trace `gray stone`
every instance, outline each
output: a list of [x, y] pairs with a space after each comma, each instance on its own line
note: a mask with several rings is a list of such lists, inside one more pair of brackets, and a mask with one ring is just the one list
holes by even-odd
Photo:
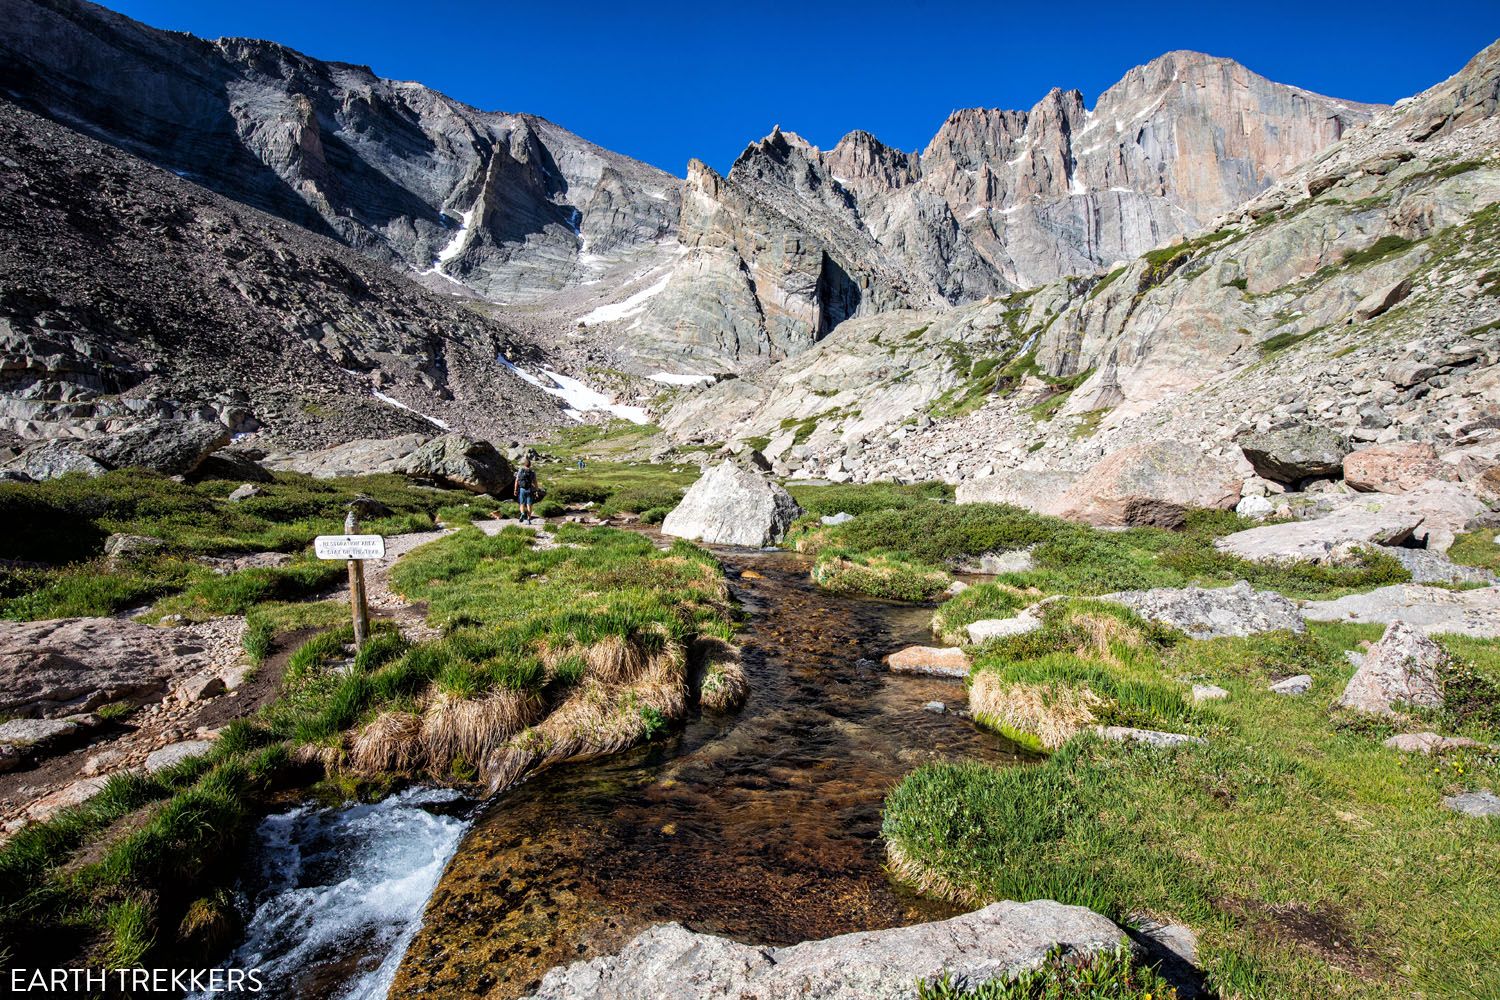
[[1383, 746], [1400, 751], [1428, 755], [1466, 748], [1488, 748], [1489, 745], [1465, 737], [1446, 737], [1434, 732], [1427, 732], [1399, 734], [1391, 737], [1383, 742]]
[[229, 442], [229, 432], [218, 422], [193, 420], [159, 420], [140, 424], [120, 434], [96, 440], [88, 440], [85, 446], [89, 454], [111, 469], [141, 467], [168, 475], [190, 475], [197, 471], [208, 456]]
[[1032, 548], [984, 553], [960, 567], [962, 572], [990, 575], [1027, 572], [1033, 569], [1035, 565]]
[[25, 481], [38, 481], [49, 480], [70, 473], [76, 473], [88, 476], [98, 476], [108, 471], [107, 467], [88, 454], [79, 443], [71, 441], [46, 441], [28, 448], [6, 465], [6, 471], [25, 477]]
[[1409, 512], [1375, 512], [1349, 508], [1343, 512], [1309, 520], [1263, 525], [1227, 535], [1214, 541], [1218, 550], [1250, 561], [1263, 562], [1292, 561], [1328, 562], [1340, 560], [1352, 545], [1397, 545], [1409, 538], [1423, 519], [1420, 514]]
[[512, 496], [514, 492], [514, 474], [508, 461], [491, 443], [457, 434], [447, 434], [427, 442], [394, 463], [391, 470], [413, 478], [431, 481], [443, 486], [503, 498]]
[[1270, 691], [1281, 695], [1294, 696], [1305, 694], [1311, 688], [1313, 681], [1312, 676], [1305, 674], [1298, 674], [1274, 683], [1269, 686]]
[[1328, 427], [1299, 423], [1273, 430], [1245, 435], [1238, 441], [1246, 457], [1259, 476], [1280, 482], [1294, 483], [1305, 478], [1340, 474], [1344, 457], [1350, 450], [1348, 441], [1342, 434]]
[[1379, 642], [1372, 646], [1336, 704], [1359, 711], [1374, 714], [1393, 714], [1396, 706], [1411, 706], [1421, 708], [1442, 708], [1444, 701], [1439, 672], [1448, 659], [1443, 650], [1410, 624], [1399, 620], [1392, 622]]
[[109, 536], [104, 543], [104, 554], [111, 559], [129, 558], [159, 552], [165, 549], [168, 543], [162, 539], [149, 536], [116, 533]]
[[211, 655], [202, 647], [184, 646], [180, 632], [107, 617], [24, 622], [0, 621], [0, 714], [53, 717], [66, 717], [114, 702], [138, 704], [161, 699], [178, 678], [215, 667]]
[[842, 936], [783, 947], [754, 946], [689, 931], [677, 924], [656, 925], [634, 938], [620, 953], [552, 969], [531, 1000], [910, 1000], [917, 982], [931, 982], [946, 974], [959, 981], [975, 984], [1011, 976], [1040, 965], [1054, 948], [1079, 959], [1120, 947], [1127, 939], [1115, 924], [1090, 910], [1043, 900], [1021, 903], [1006, 901], [948, 920]]
[[101, 791], [107, 782], [107, 778], [100, 776], [82, 778], [34, 800], [27, 805], [21, 818], [8, 824], [7, 831], [13, 832], [29, 823], [43, 822], [65, 809], [80, 805], [91, 799]]
[[44, 719], [19, 718], [8, 720], [0, 724], [0, 743], [21, 747], [28, 747], [47, 744], [67, 737], [77, 732], [79, 727], [76, 722], [65, 719]]
[[1403, 279], [1390, 285], [1379, 288], [1366, 295], [1355, 307], [1354, 315], [1357, 320], [1363, 321], [1379, 316], [1403, 300], [1411, 293], [1411, 283], [1409, 279]]
[[1027, 634], [1042, 628], [1042, 622], [1037, 618], [1024, 612], [1014, 617], [1006, 619], [984, 619], [969, 624], [966, 629], [971, 644], [979, 645], [994, 639]]
[[188, 704], [200, 702], [225, 693], [227, 689], [225, 680], [217, 674], [199, 673], [188, 677], [178, 683], [173, 692], [173, 696], [179, 701]]
[[1148, 526], [1174, 528], [1182, 526], [1189, 509], [1232, 509], [1240, 499], [1242, 478], [1236, 465], [1183, 441], [1152, 440], [1115, 450], [1077, 478], [1058, 501], [1060, 516], [1091, 525], [1107, 527]]
[[825, 515], [820, 518], [820, 522], [826, 526], [834, 526], [845, 523], [854, 519], [854, 516], [845, 512], [839, 512], [832, 515]]
[[1273, 504], [1263, 496], [1257, 495], [1244, 496], [1236, 505], [1235, 512], [1243, 516], [1258, 519], [1264, 518], [1274, 512], [1275, 508]]
[[1215, 685], [1207, 684], [1193, 684], [1191, 691], [1191, 698], [1196, 703], [1227, 699], [1229, 692], [1225, 689]]
[[1158, 747], [1169, 748], [1187, 745], [1205, 745], [1207, 741], [1189, 735], [1119, 726], [1098, 726], [1095, 730], [1101, 738], [1112, 741], [1125, 742], [1138, 742]]
[[1257, 592], [1244, 580], [1226, 588], [1164, 588], [1108, 594], [1098, 599], [1126, 605], [1148, 620], [1172, 626], [1196, 638], [1241, 637], [1279, 630], [1304, 631], [1305, 625], [1295, 603], [1272, 591]]
[[188, 759], [200, 756], [210, 751], [214, 745], [212, 740], [188, 740], [160, 748], [147, 755], [144, 765], [147, 773], [156, 773], [172, 767]]
[[1445, 797], [1442, 802], [1446, 808], [1467, 816], [1477, 818], [1487, 818], [1500, 817], [1500, 797], [1487, 790], [1478, 790]]
[[945, 714], [947, 709], [945, 703], [941, 701], [928, 701], [923, 707], [925, 711], [935, 714]]
[[1373, 624], [1388, 624], [1400, 620], [1417, 627], [1429, 635], [1456, 634], [1487, 638], [1500, 637], [1500, 588], [1492, 587], [1459, 591], [1414, 584], [1397, 584], [1333, 600], [1304, 602], [1300, 610], [1305, 619], [1316, 621], [1342, 621]]
[[1410, 572], [1413, 583], [1496, 583], [1496, 575], [1489, 570], [1479, 567], [1464, 566], [1453, 563], [1444, 553], [1430, 550], [1401, 547], [1392, 547], [1386, 551]]
[[261, 492], [258, 487], [250, 483], [245, 483], [238, 487], [230, 493], [226, 499], [231, 502], [238, 502], [258, 496]]
[[696, 540], [709, 544], [764, 546], [778, 543], [802, 510], [784, 488], [758, 474], [726, 462], [704, 474], [688, 491], [681, 502], [663, 521], [662, 530], [664, 534]]

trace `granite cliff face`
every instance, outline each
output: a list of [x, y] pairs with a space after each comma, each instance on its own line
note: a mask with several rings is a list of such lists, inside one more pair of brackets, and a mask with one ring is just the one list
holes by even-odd
[[1377, 110], [1273, 83], [1232, 61], [1176, 51], [1131, 71], [1088, 111], [1079, 91], [1053, 90], [1029, 112], [973, 109], [954, 111], [922, 154], [895, 151], [864, 131], [852, 133], [826, 152], [779, 128], [746, 149], [725, 178], [696, 161], [690, 168], [677, 237], [687, 253], [630, 324], [619, 346], [627, 354], [707, 372], [728, 361], [741, 368], [804, 351], [847, 318], [879, 315], [894, 309], [942, 310], [1126, 260], [1190, 231], [1263, 190], [1302, 160], [1329, 145]]
[[80, 0], [15, 0], [0, 31], [0, 87], [18, 102], [240, 202], [265, 210], [417, 276], [428, 288], [504, 304], [541, 341], [556, 346], [588, 346], [628, 371], [750, 371], [806, 350], [846, 320], [901, 309], [944, 310], [1130, 258], [1238, 204], [1369, 116], [1374, 110], [1273, 83], [1228, 60], [1177, 51], [1131, 71], [1088, 111], [1079, 92], [1054, 90], [1029, 111], [956, 110], [922, 153], [897, 151], [858, 131], [825, 152], [780, 129], [748, 147], [725, 177], [694, 160], [684, 180], [590, 144], [552, 123], [530, 115], [479, 111], [415, 83], [382, 80], [365, 67], [318, 61], [275, 43], [234, 38], [212, 41], [154, 29]]
[[1500, 181], [1500, 47], [1499, 42], [1481, 53], [1455, 77], [1379, 115], [1294, 169], [1280, 183], [1213, 220], [1202, 232], [1161, 246], [1102, 275], [1065, 279], [955, 309], [894, 311], [846, 322], [811, 349], [755, 375], [687, 393], [665, 420], [669, 432], [682, 441], [753, 440], [783, 471], [845, 479], [930, 478], [989, 484], [988, 498], [1015, 499], [1065, 487], [1048, 476], [1081, 472], [1117, 450], [1146, 441], [1178, 440], [1187, 453], [1218, 454], [1255, 479], [1236, 442], [1248, 433], [1305, 419], [1358, 445], [1429, 441], [1453, 478], [1479, 472], [1500, 456]]

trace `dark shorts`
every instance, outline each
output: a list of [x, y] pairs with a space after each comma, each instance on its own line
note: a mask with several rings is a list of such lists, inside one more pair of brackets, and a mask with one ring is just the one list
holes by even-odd
[[520, 505], [531, 505], [533, 491], [528, 488], [520, 488], [517, 492], [517, 500]]

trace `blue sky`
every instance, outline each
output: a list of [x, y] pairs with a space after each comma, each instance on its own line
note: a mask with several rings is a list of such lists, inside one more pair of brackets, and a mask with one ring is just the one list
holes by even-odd
[[952, 108], [976, 106], [1028, 109], [1053, 86], [1080, 89], [1089, 104], [1128, 69], [1168, 50], [1186, 48], [1234, 58], [1273, 80], [1352, 100], [1391, 102], [1446, 78], [1500, 34], [1500, 0], [1453, 0], [1421, 6], [1373, 0], [1355, 6], [1274, 0], [1230, 2], [966, 3], [943, 0], [839, 0], [722, 4], [709, 2], [604, 3], [587, 0], [473, 3], [456, 0], [253, 0], [236, 3], [193, 0], [110, 0], [106, 5], [152, 25], [213, 37], [235, 35], [270, 38], [320, 58], [367, 64], [384, 77], [419, 81], [480, 108], [538, 113], [602, 145], [681, 175], [693, 155], [725, 171], [745, 145], [779, 124], [826, 148], [859, 127], [902, 149], [922, 149]]

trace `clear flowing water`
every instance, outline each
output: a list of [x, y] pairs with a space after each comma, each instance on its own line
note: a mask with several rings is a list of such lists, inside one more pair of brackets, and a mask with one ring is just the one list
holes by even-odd
[[754, 943], [777, 944], [943, 918], [957, 911], [906, 891], [887, 878], [879, 829], [883, 797], [903, 776], [925, 761], [957, 756], [999, 761], [1013, 758], [1008, 743], [976, 730], [965, 716], [925, 711], [931, 700], [962, 709], [965, 689], [958, 680], [892, 675], [874, 662], [901, 645], [929, 641], [930, 608], [832, 595], [810, 584], [807, 561], [792, 554], [720, 551], [746, 620], [740, 636], [752, 694], [739, 712], [691, 719], [678, 733], [621, 755], [543, 772], [484, 806], [471, 824], [459, 816], [454, 792], [414, 789], [376, 805], [318, 811], [304, 806], [262, 824], [262, 871], [248, 937], [228, 964], [261, 969], [277, 998], [522, 997], [552, 966], [617, 949], [651, 923], [668, 921]]
[[893, 675], [871, 662], [906, 644], [930, 641], [930, 608], [830, 595], [809, 583], [807, 561], [790, 554], [721, 551], [733, 588], [748, 615], [741, 637], [752, 694], [739, 713], [691, 720], [678, 735], [606, 760], [544, 772], [490, 804], [469, 831], [437, 888], [398, 975], [392, 996], [521, 997], [553, 966], [616, 949], [649, 924], [668, 921], [754, 943], [778, 944], [952, 916], [955, 909], [905, 891], [887, 878], [879, 829], [883, 797], [903, 776], [925, 761], [958, 756], [996, 761], [1012, 758], [1008, 743], [978, 731], [966, 717], [923, 710], [931, 700], [963, 708], [964, 686], [957, 680]]

